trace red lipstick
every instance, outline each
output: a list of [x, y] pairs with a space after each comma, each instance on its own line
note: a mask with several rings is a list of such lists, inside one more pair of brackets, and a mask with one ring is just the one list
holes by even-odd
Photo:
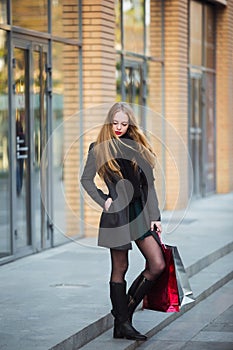
[[119, 131], [115, 131], [115, 134], [119, 136], [123, 133]]

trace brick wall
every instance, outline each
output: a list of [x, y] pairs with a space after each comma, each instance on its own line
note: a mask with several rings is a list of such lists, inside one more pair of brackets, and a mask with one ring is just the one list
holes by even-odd
[[155, 2], [151, 2], [151, 11], [150, 34], [150, 54], [152, 57], [152, 61], [149, 62], [149, 66], [147, 86], [149, 93], [147, 97], [147, 102], [150, 108], [158, 113], [162, 113], [162, 82], [161, 78], [162, 78], [161, 74], [162, 70], [162, 63], [157, 60], [162, 59], [162, 14], [161, 1], [157, 1]]
[[[79, 71], [79, 55], [77, 46], [70, 45], [62, 45], [62, 53], [60, 59], [62, 63], [64, 107], [63, 111], [64, 125], [63, 123], [64, 140], [63, 161], [64, 199], [66, 228], [66, 235], [71, 236], [80, 234], [79, 215], [80, 217], [80, 196], [79, 185], [77, 179], [77, 172], [79, 168], [80, 159], [79, 154]], [[62, 35], [67, 38], [77, 39], [78, 35], [78, 8], [76, 0], [69, 0], [69, 2], [63, 0], [62, 7], [62, 18], [60, 19], [62, 23]]]
[[[115, 0], [102, 0], [98, 1], [92, 0], [83, 0], [82, 10], [83, 20], [83, 95], [84, 115], [83, 119], [85, 132], [84, 137], [84, 149], [86, 155], [89, 143], [94, 141], [99, 130], [99, 126], [103, 123], [110, 105], [116, 100], [115, 69], [116, 62], [115, 45]], [[100, 212], [100, 208], [93, 203], [90, 199], [85, 196], [85, 230], [86, 235], [96, 236]]]
[[83, 77], [84, 83], [83, 88], [83, 93], [84, 109], [97, 104], [111, 102], [115, 100], [116, 92], [115, 83], [115, 15], [114, 8], [115, 2], [114, 0], [104, 1], [84, 0], [82, 8], [83, 20]]
[[150, 4], [151, 19], [150, 24], [150, 54], [152, 59], [148, 64], [148, 70], [147, 89], [148, 93], [147, 98], [147, 105], [152, 111], [152, 113], [147, 113], [147, 128], [150, 132], [149, 137], [154, 151], [157, 157], [157, 162], [155, 170], [155, 184], [161, 210], [164, 206], [164, 198], [165, 194], [164, 189], [164, 185], [165, 179], [163, 170], [164, 166], [163, 161], [164, 157], [163, 136], [163, 89], [162, 72], [163, 66], [162, 59], [163, 61], [162, 44], [162, 10], [161, 1], [157, 1], [152, 1]]
[[233, 190], [233, 111], [233, 1], [229, 0], [226, 7], [219, 8], [217, 14], [217, 40], [216, 63], [216, 69], [217, 73], [216, 80], [216, 115], [217, 137], [217, 152], [216, 156], [217, 160], [217, 192], [222, 193], [226, 193]]
[[[185, 154], [184, 146], [188, 144], [188, 137], [187, 133], [188, 129], [188, 69], [187, 65], [188, 61], [188, 2], [185, 0], [169, 0], [165, 2], [165, 116], [167, 125], [166, 126], [165, 146], [166, 148], [166, 199], [167, 209], [178, 209], [186, 207], [188, 196], [188, 169], [187, 158]], [[176, 132], [183, 140], [184, 147], [181, 142], [177, 142]], [[172, 155], [176, 156], [174, 161]]]

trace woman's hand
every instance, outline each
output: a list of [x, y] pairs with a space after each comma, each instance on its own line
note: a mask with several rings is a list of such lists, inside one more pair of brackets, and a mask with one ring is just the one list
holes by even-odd
[[161, 238], [162, 229], [161, 222], [162, 221], [151, 221], [151, 231], [154, 231], [156, 227], [156, 232], [157, 232], [160, 238]]
[[110, 196], [105, 202], [104, 207], [106, 211], [108, 211], [112, 203], [112, 199]]

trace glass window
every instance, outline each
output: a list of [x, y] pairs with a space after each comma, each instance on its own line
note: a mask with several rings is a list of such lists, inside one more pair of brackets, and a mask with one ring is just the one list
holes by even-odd
[[0, 249], [0, 258], [11, 254], [10, 222], [10, 189], [9, 185], [10, 181], [9, 164], [9, 125], [8, 102], [8, 89], [7, 48], [7, 36], [5, 31], [0, 30], [0, 191], [1, 195], [0, 208], [0, 230], [1, 234]]
[[205, 60], [204, 65], [209, 68], [214, 68], [214, 52], [215, 52], [214, 48], [215, 42], [214, 23], [214, 9], [212, 6], [208, 5], [209, 6], [205, 6], [205, 30], [204, 49], [204, 56]]
[[[147, 15], [146, 16], [147, 44], [148, 42], [147, 47], [146, 53], [149, 55], [156, 57], [162, 57], [162, 40], [163, 28], [162, 30], [163, 24], [162, 20], [163, 18], [163, 10], [162, 3], [159, 1], [151, 1], [150, 4], [150, 22], [148, 25]], [[146, 14], [149, 11], [147, 10], [146, 10]]]
[[40, 196], [34, 196], [33, 201], [34, 201], [35, 215], [34, 219], [36, 242], [39, 247], [45, 247], [44, 239], [45, 240], [47, 230], [45, 217], [44, 206], [48, 208], [47, 198], [46, 194], [47, 186], [45, 174], [47, 170], [47, 164], [42, 164], [41, 159], [43, 152], [45, 149], [47, 141], [47, 110], [46, 87], [47, 82], [45, 68], [47, 60], [47, 53], [40, 50], [39, 52], [36, 46], [33, 51], [33, 76], [31, 80], [32, 84], [32, 95], [33, 101], [32, 105], [33, 109], [31, 110], [33, 123], [33, 145], [34, 149], [31, 154], [34, 154], [33, 169], [33, 181], [34, 193], [41, 193], [43, 205]]
[[202, 4], [194, 1], [191, 2], [190, 13], [190, 63], [193, 65], [197, 65], [201, 66], [202, 64], [202, 11]]
[[150, 34], [151, 28], [150, 23], [151, 19], [150, 6], [150, 0], [146, 0], [145, 3], [145, 16], [146, 40], [146, 45], [145, 49], [146, 51], [146, 55], [150, 55]]
[[122, 2], [123, 8], [123, 12], [124, 34], [124, 49], [127, 51], [143, 54], [144, 52], [144, 0], [125, 0]]
[[117, 95], [116, 99], [117, 101], [121, 101], [122, 100], [121, 83], [122, 80], [121, 75], [121, 57], [119, 56], [117, 56], [116, 65], [116, 87]]
[[206, 145], [204, 157], [204, 164], [206, 180], [206, 189], [205, 189], [207, 193], [213, 193], [215, 190], [215, 183], [216, 179], [215, 176], [216, 172], [215, 151], [216, 147], [215, 142], [215, 124], [214, 107], [215, 103], [214, 98], [214, 84], [215, 78], [214, 74], [206, 73], [206, 120], [205, 135]]
[[[214, 107], [214, 84], [215, 74], [204, 72], [202, 66], [215, 69], [215, 28], [214, 7], [210, 4], [204, 4], [200, 2], [192, 1], [190, 9], [190, 64], [201, 67], [191, 67], [191, 85], [190, 96], [191, 100], [190, 121], [190, 151], [194, 172], [194, 193], [199, 195], [207, 193], [214, 192], [215, 188], [215, 137], [214, 132], [215, 128]], [[204, 110], [202, 104], [203, 97], [205, 101]]]
[[32, 1], [24, 0], [19, 1], [17, 0], [12, 0], [12, 17], [13, 25], [33, 30], [44, 32], [48, 32], [48, 0], [30, 0]]
[[125, 69], [125, 75], [124, 73], [125, 79], [124, 83], [125, 87], [126, 97], [126, 102], [131, 103], [142, 105], [143, 104], [142, 99], [143, 93], [142, 95], [143, 81], [143, 71], [142, 64], [138, 64], [130, 62], [126, 64]]
[[54, 241], [55, 245], [66, 241], [67, 236], [74, 236], [79, 234], [79, 214], [75, 217], [75, 213], [79, 213], [79, 199], [80, 197], [77, 176], [79, 165], [79, 121], [77, 113], [79, 109], [79, 76], [78, 47], [59, 43], [54, 43], [53, 46], [53, 134], [53, 168], [54, 204], [54, 224], [55, 228], [54, 235]]
[[7, 23], [7, 0], [1, 0], [0, 5], [0, 23], [5, 23], [3, 24]]
[[[149, 85], [148, 80], [151, 76], [147, 74], [150, 67], [150, 57], [146, 61], [146, 56], [150, 56], [162, 59], [163, 53], [162, 49], [163, 17], [163, 7], [161, 1], [142, 0], [116, 0], [115, 5], [117, 27], [116, 32], [116, 49], [121, 49], [121, 29], [120, 25], [121, 5], [123, 13], [123, 26], [124, 48], [126, 51], [121, 51], [121, 56], [118, 54], [116, 58], [116, 79], [117, 101], [122, 99], [131, 103], [143, 105], [152, 103], [153, 99], [149, 99], [147, 90]], [[139, 59], [135, 54], [134, 59], [127, 51], [138, 53], [145, 56]], [[161, 65], [159, 61], [158, 65], [160, 69], [158, 70], [159, 78], [155, 77], [153, 79], [161, 80]], [[153, 96], [153, 88], [149, 90], [152, 92], [151, 96]], [[157, 71], [152, 69], [152, 74]], [[144, 33], [146, 37], [144, 41]]]
[[70, 0], [65, 2], [64, 0], [52, 0], [52, 34], [58, 36], [70, 39], [79, 39], [79, 29], [78, 4], [78, 0]]
[[115, 29], [115, 46], [116, 50], [120, 50], [122, 49], [121, 40], [121, 4], [120, 0], [116, 0], [115, 3], [115, 24], [116, 22]]
[[28, 50], [15, 47], [14, 52], [15, 63], [14, 68], [14, 74], [13, 74], [15, 85], [14, 93], [15, 109], [16, 143], [16, 187], [17, 199], [15, 199], [15, 205], [16, 209], [15, 222], [16, 230], [15, 228], [16, 248], [22, 248], [31, 245], [31, 233], [28, 226], [29, 198], [30, 195], [29, 190], [29, 183], [30, 171], [29, 167], [30, 163], [29, 157], [30, 153], [30, 148], [29, 119], [28, 98], [29, 94], [28, 73], [27, 69], [29, 60]]
[[[151, 55], [151, 46], [153, 47], [153, 51], [152, 55], [161, 56], [162, 24], [162, 5], [160, 1], [156, 2], [151, 2], [151, 0], [115, 0], [115, 16], [116, 20], [115, 39], [115, 46], [116, 50], [122, 50], [122, 30], [123, 30], [124, 48], [127, 51], [142, 54]], [[123, 29], [121, 27], [121, 8], [122, 6], [123, 20]], [[144, 33], [145, 35], [145, 41], [144, 38]]]

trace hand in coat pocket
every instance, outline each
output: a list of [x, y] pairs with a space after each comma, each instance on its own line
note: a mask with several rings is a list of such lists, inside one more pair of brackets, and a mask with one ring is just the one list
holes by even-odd
[[105, 201], [104, 208], [107, 212], [108, 211], [112, 203], [112, 198], [110, 197]]

